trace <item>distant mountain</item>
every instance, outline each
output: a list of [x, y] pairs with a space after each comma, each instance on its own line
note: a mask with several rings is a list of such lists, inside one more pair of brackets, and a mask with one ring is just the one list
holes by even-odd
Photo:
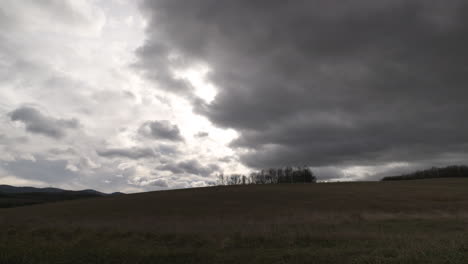
[[126, 193], [118, 192], [114, 192], [110, 194], [108, 195], [123, 195]]
[[18, 187], [7, 185], [0, 185], [0, 193], [5, 193], [9, 194], [18, 193], [33, 193], [31, 192], [40, 193], [54, 193], [67, 191], [62, 189], [49, 187], [47, 188], [24, 187]]
[[7, 185], [0, 185], [0, 193], [12, 194], [21, 193], [59, 193], [66, 192], [85, 193], [94, 194], [103, 196], [108, 194], [94, 190], [90, 189], [75, 191], [61, 189], [57, 188], [49, 187], [45, 188], [27, 187], [19, 187]]
[[110, 194], [103, 193], [95, 190], [90, 189], [75, 191], [59, 189], [60, 188], [52, 188], [18, 187], [7, 185], [0, 185], [0, 208], [14, 207], [44, 203], [78, 199], [102, 197], [107, 196], [122, 195], [123, 193], [118, 192]]

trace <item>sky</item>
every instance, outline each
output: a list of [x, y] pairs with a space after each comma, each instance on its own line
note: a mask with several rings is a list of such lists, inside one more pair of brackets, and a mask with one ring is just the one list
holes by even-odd
[[309, 0], [282, 1], [278, 0], [144, 0], [136, 1], [114, 0], [2, 0], [0, 7], [0, 167], [0, 184], [77, 189], [90, 188], [107, 192], [133, 192], [216, 185], [217, 173], [245, 173], [262, 168], [303, 165], [310, 166], [320, 180], [340, 181], [357, 180], [378, 180], [382, 177], [434, 166], [466, 164], [468, 137], [467, 109], [468, 57], [468, 4], [462, 0], [435, 1], [419, 0], [357, 0], [353, 1]]

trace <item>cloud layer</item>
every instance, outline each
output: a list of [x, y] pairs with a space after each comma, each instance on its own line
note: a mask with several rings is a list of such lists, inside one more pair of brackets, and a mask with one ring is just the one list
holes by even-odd
[[[137, 73], [144, 68], [137, 67], [136, 50], [144, 43], [146, 19], [140, 15], [136, 1], [55, 0], [33, 1], [4, 0], [0, 8], [0, 99], [0, 183], [18, 185], [53, 186], [70, 189], [82, 189], [91, 188], [106, 192], [122, 191], [128, 192], [213, 185], [212, 168], [207, 166], [230, 150], [225, 144], [228, 140], [221, 129], [213, 127], [206, 119], [194, 114], [185, 101], [163, 90]], [[157, 168], [171, 163], [183, 166], [181, 174]], [[194, 136], [198, 131], [206, 131], [214, 137], [199, 138]], [[191, 86], [188, 81], [180, 80], [181, 85]], [[223, 166], [237, 166], [233, 162]]]
[[74, 189], [94, 188], [103, 191], [122, 191], [127, 192], [212, 185], [216, 182], [216, 172], [248, 173], [250, 168], [292, 165], [312, 165], [319, 179], [330, 180], [376, 179], [391, 174], [421, 168], [467, 162], [468, 126], [465, 117], [468, 113], [467, 90], [468, 3], [462, 0], [450, 0], [443, 3], [419, 0], [361, 0], [342, 2], [331, 0], [288, 1], [270, 0], [238, 0], [226, 1], [204, 0], [142, 0], [138, 8], [136, 1], [51, 0], [37, 1], [5, 0], [0, 8], [0, 161], [0, 182], [10, 184], [53, 186]]
[[[178, 64], [187, 65], [205, 63], [212, 69], [208, 79], [218, 88], [218, 94], [211, 103], [191, 99], [196, 110], [219, 126], [232, 128], [240, 132], [240, 136], [231, 146], [243, 149], [240, 160], [246, 165], [257, 168], [290, 164], [320, 166], [376, 165], [397, 162], [419, 163], [428, 160], [439, 160], [442, 155], [465, 153], [468, 140], [468, 124], [464, 121], [468, 111], [466, 102], [468, 81], [466, 64], [468, 39], [468, 3], [455, 0], [442, 3], [418, 0], [377, 1], [361, 0], [344, 3], [326, 0], [298, 1], [259, 1], [241, 0], [225, 2], [210, 0], [179, 1], [159, 0], [143, 2], [142, 9], [149, 19], [146, 44], [139, 49], [140, 63], [147, 73], [158, 71], [163, 63], [168, 69]], [[181, 94], [181, 87], [166, 78], [153, 78], [165, 88]], [[180, 59], [154, 65], [154, 58], [166, 58], [178, 53]], [[189, 88], [182, 91], [187, 98], [195, 97]]]

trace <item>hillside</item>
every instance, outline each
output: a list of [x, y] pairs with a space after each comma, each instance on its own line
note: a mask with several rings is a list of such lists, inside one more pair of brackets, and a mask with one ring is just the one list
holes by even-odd
[[57, 188], [18, 187], [7, 185], [0, 185], [0, 208], [6, 208], [22, 206], [69, 200], [100, 197], [108, 195], [91, 189], [76, 191], [65, 190]]
[[422, 179], [441, 178], [468, 178], [468, 166], [450, 166], [441, 168], [433, 167], [429, 169], [423, 170], [418, 171], [401, 175], [393, 176], [388, 176], [383, 178], [382, 181], [387, 181], [410, 180], [418, 180]]
[[[417, 181], [373, 182], [231, 186], [166, 191], [104, 197], [6, 209], [0, 209], [0, 226], [2, 230], [0, 241], [0, 253], [0, 263], [81, 263], [160, 263], [306, 263], [312, 259], [319, 263], [464, 263], [468, 241], [468, 179], [433, 179]], [[31, 262], [14, 261], [26, 254]], [[34, 245], [26, 250], [21, 246], [25, 244]]]
[[0, 185], [0, 193], [6, 193], [10, 194], [19, 193], [53, 193], [62, 192], [66, 190], [56, 188], [49, 187], [45, 188], [27, 187], [19, 187], [8, 185]]

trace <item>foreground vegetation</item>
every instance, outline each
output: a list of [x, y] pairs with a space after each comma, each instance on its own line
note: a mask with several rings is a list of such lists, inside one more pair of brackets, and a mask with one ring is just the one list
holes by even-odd
[[7, 209], [0, 209], [0, 263], [355, 263], [466, 263], [468, 259], [468, 179], [435, 179], [431, 180], [363, 183], [290, 184], [227, 186], [115, 196]]
[[8, 194], [0, 193], [0, 208], [6, 208], [32, 205], [46, 203], [61, 201], [70, 200], [89, 198], [101, 197], [102, 195], [92, 193], [74, 192], [64, 192], [62, 193], [24, 193]]

